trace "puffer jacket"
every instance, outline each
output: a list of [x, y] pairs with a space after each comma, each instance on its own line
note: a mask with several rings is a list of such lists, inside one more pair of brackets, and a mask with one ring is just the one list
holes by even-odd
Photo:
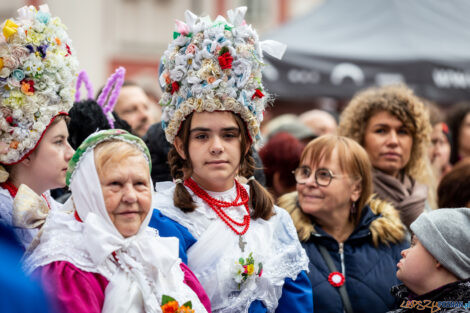
[[431, 312], [450, 312], [454, 313], [461, 312], [469, 312], [470, 306], [470, 279], [460, 280], [440, 287], [425, 294], [419, 296], [415, 295], [404, 285], [399, 285], [392, 288], [392, 293], [399, 301], [398, 308], [390, 313], [407, 313], [418, 312], [422, 313]]
[[[362, 210], [360, 222], [353, 232], [345, 242], [341, 244], [315, 224], [308, 240], [301, 242], [310, 260], [308, 276], [312, 284], [314, 308], [314, 312], [344, 313], [344, 307], [338, 289], [329, 283], [328, 278], [330, 271], [318, 248], [319, 243], [328, 250], [335, 264], [337, 270], [345, 274], [345, 284], [352, 307], [354, 312], [387, 312], [395, 306], [395, 299], [390, 292], [391, 287], [399, 283], [396, 274], [397, 269], [396, 265], [401, 258], [400, 251], [409, 247], [409, 243], [405, 239], [405, 227], [401, 222], [397, 211], [389, 203], [374, 198]], [[299, 225], [294, 217], [293, 212], [300, 210], [297, 204], [297, 193], [293, 192], [284, 196], [279, 199], [279, 205], [287, 210], [292, 216], [298, 232], [300, 232]]]

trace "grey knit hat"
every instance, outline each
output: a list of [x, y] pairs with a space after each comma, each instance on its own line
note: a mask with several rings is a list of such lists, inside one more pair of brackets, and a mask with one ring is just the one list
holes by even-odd
[[470, 208], [457, 208], [455, 209], [440, 209], [421, 214], [410, 226], [411, 229], [421, 243], [429, 252], [435, 258], [448, 270], [461, 279], [466, 279], [470, 277]]

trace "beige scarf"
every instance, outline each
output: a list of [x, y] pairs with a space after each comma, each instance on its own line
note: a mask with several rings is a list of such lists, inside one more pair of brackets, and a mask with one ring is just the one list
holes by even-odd
[[409, 228], [410, 225], [424, 210], [427, 197], [427, 186], [418, 183], [408, 175], [404, 174], [397, 178], [373, 168], [373, 178], [374, 192], [382, 199], [391, 202], [400, 214], [401, 221]]

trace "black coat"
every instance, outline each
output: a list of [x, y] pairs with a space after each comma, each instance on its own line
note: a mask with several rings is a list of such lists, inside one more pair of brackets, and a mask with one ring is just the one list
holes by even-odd
[[[405, 313], [418, 312], [422, 313], [431, 312], [450, 312], [454, 313], [463, 312], [469, 312], [470, 306], [470, 278], [445, 285], [421, 296], [415, 296], [405, 285], [399, 285], [392, 288], [392, 294], [398, 299], [398, 308], [390, 313]], [[467, 305], [467, 309], [465, 309], [465, 305]], [[438, 306], [440, 310], [436, 310]]]

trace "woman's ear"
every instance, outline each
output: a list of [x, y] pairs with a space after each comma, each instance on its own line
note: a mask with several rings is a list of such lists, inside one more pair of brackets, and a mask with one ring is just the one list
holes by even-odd
[[180, 137], [175, 137], [174, 145], [177, 152], [180, 156], [182, 159], [186, 160], [186, 158], [184, 150], [184, 146], [183, 142]]
[[360, 198], [362, 190], [361, 180], [356, 180], [358, 181], [354, 181], [352, 186], [351, 201], [354, 202], [355, 202]]
[[30, 156], [26, 157], [24, 160], [23, 159], [20, 163], [27, 167], [31, 164], [31, 159], [30, 157], [32, 156]]

